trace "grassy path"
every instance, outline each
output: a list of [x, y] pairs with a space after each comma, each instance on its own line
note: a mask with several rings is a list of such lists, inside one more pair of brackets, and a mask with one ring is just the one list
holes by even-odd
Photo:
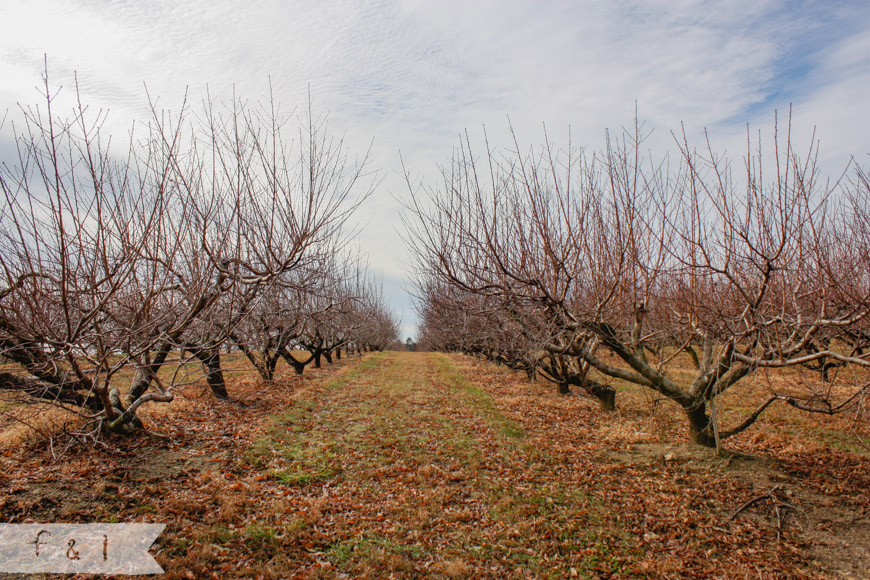
[[[216, 402], [206, 389], [191, 388], [175, 407], [158, 409], [147, 421], [167, 433], [169, 438], [108, 438], [106, 448], [76, 448], [57, 462], [45, 447], [0, 452], [0, 522], [156, 522], [168, 524], [152, 551], [166, 571], [165, 580], [409, 578], [455, 579], [468, 578], [756, 578], [775, 579], [866, 578], [870, 532], [867, 457], [825, 447], [761, 448], [760, 454], [715, 458], [706, 450], [680, 444], [680, 424], [623, 397], [619, 412], [604, 415], [588, 398], [558, 396], [548, 384], [530, 384], [519, 375], [467, 357], [430, 353], [387, 352], [349, 359], [299, 377], [288, 374], [269, 386], [246, 374], [232, 379], [232, 400]], [[791, 506], [781, 520], [772, 502], [758, 502], [735, 518], [734, 509], [776, 485]]]
[[[553, 457], [528, 444], [522, 427], [502, 414], [488, 394], [459, 374], [447, 356], [428, 353], [391, 353], [372, 356], [350, 372], [306, 393], [290, 410], [277, 419], [268, 436], [257, 443], [248, 459], [277, 484], [296, 488], [314, 502], [299, 516], [276, 514], [272, 521], [260, 522], [260, 535], [288, 548], [288, 537], [310, 549], [300, 558], [314, 560], [312, 572], [321, 577], [386, 577], [393, 574], [403, 577], [459, 578], [484, 576], [558, 578], [587, 575], [595, 570], [619, 571], [626, 535], [584, 491], [558, 478], [558, 465]], [[287, 568], [304, 563], [291, 557]], [[613, 562], [602, 562], [613, 552]]]

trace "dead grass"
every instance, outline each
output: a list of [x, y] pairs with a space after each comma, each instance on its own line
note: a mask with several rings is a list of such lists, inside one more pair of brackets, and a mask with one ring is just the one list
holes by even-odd
[[86, 419], [76, 414], [47, 403], [39, 402], [34, 403], [30, 401], [23, 403], [16, 398], [6, 409], [0, 411], [0, 451], [30, 446], [50, 438], [59, 436], [68, 431], [77, 431], [85, 425]]
[[[846, 400], [856, 387], [870, 382], [870, 370], [849, 368], [831, 372], [832, 383], [823, 382], [818, 372], [798, 368], [762, 369], [748, 376], [719, 398], [722, 431], [740, 424], [774, 393], [799, 397], [815, 392], [827, 395], [834, 401]], [[757, 444], [759, 434], [799, 448], [805, 445], [819, 445], [857, 452], [870, 452], [870, 411], [866, 404], [833, 416], [809, 413], [794, 408], [782, 402], [777, 402], [766, 410], [759, 421], [746, 432], [730, 442], [754, 438]], [[596, 375], [596, 379], [612, 385], [618, 389], [617, 402], [623, 413], [631, 413], [662, 440], [685, 440], [681, 411], [677, 405], [650, 390], [622, 381]], [[694, 377], [694, 370], [689, 354], [679, 354], [667, 367], [668, 373], [678, 384], [689, 385]], [[615, 365], [622, 364], [612, 355], [602, 355]]]
[[[65, 433], [77, 433], [88, 423], [88, 419], [72, 409], [65, 409], [46, 401], [35, 400], [17, 393], [0, 391], [0, 452], [34, 444], [47, 440], [58, 440], [58, 447], [62, 448], [66, 442]], [[162, 425], [172, 421], [174, 416], [191, 412], [191, 401], [209, 396], [201, 364], [193, 361], [182, 365], [167, 364], [158, 374], [165, 384], [178, 383], [173, 392], [176, 398], [170, 404], [152, 403], [144, 405], [138, 414], [149, 430], [162, 435]], [[224, 377], [228, 384], [240, 381], [258, 380], [254, 369], [244, 355], [238, 352], [222, 353], [221, 360]], [[113, 383], [124, 396], [127, 392], [135, 373], [133, 369], [125, 369], [116, 374]], [[277, 378], [279, 382], [293, 380], [293, 371], [281, 364]], [[12, 364], [0, 365], [0, 370], [15, 372], [21, 369]], [[293, 353], [301, 356], [302, 350]]]
[[[594, 403], [578, 396], [562, 397], [546, 384], [529, 384], [523, 376], [464, 357], [422, 353], [385, 353], [346, 360], [300, 378], [288, 376], [269, 386], [246, 374], [230, 381], [231, 401], [216, 403], [202, 386], [194, 385], [170, 406], [154, 406], [147, 419], [149, 426], [170, 436], [169, 440], [108, 438], [113, 452], [75, 450], [61, 463], [50, 464], [44, 447], [8, 450], [0, 459], [0, 521], [155, 521], [169, 524], [153, 550], [168, 578], [824, 578], [867, 577], [868, 454], [844, 448], [818, 425], [794, 423], [788, 414], [765, 421], [728, 445], [733, 453], [724, 459], [684, 443], [682, 419], [660, 403], [652, 413], [641, 391], [620, 392], [618, 412], [603, 415]], [[729, 520], [736, 507], [778, 484], [790, 506], [778, 535], [773, 504], [763, 501]], [[799, 443], [781, 432], [783, 425], [803, 434]]]
[[[579, 396], [557, 397], [549, 385], [528, 385], [523, 376], [503, 369], [491, 369], [485, 382], [506, 396], [494, 398], [529, 421], [552, 426], [551, 446], [566, 435], [565, 450], [579, 451], [590, 436], [596, 440], [595, 451], [608, 450], [608, 457], [599, 459], [603, 470], [622, 472], [618, 487], [628, 521], [643, 513], [642, 529], [648, 529], [651, 521], [674, 519], [655, 515], [664, 506], [677, 507], [686, 500], [696, 509], [684, 511], [683, 526], [692, 520], [695, 531], [706, 526], [722, 531], [721, 542], [728, 544], [726, 531], [735, 525], [721, 525], [741, 503], [780, 484], [792, 509], [785, 509], [783, 540], [776, 539], [777, 517], [769, 501], [736, 518], [768, 536], [768, 556], [781, 562], [791, 559], [790, 570], [770, 571], [771, 576], [865, 578], [870, 567], [870, 499], [865, 492], [870, 486], [870, 454], [861, 441], [868, 433], [866, 417], [807, 415], [784, 405], [772, 408], [750, 430], [726, 442], [727, 455], [720, 459], [710, 451], [683, 442], [688, 438], [681, 410], [666, 400], [652, 406], [649, 394], [631, 386], [621, 386], [617, 401], [619, 410], [609, 416], [593, 411], [597, 404]], [[780, 381], [774, 387], [784, 390], [797, 374], [792, 372], [776, 376], [761, 376], [730, 393], [725, 403], [735, 419], [755, 408], [758, 399], [764, 397], [770, 381]], [[764, 546], [744, 546], [738, 549], [763, 571]], [[640, 563], [667, 577], [667, 557], [653, 565], [648, 554]], [[458, 358], [458, 366], [467, 374], [484, 363]], [[692, 576], [683, 558], [674, 556], [673, 562], [682, 562], [682, 572], [672, 571], [675, 577]], [[642, 533], [640, 537], [658, 541], [664, 536], [658, 531]], [[742, 577], [740, 565], [729, 570], [727, 577]], [[669, 487], [661, 479], [668, 474], [675, 478]], [[520, 384], [527, 384], [525, 395], [516, 395]], [[515, 387], [501, 389], [504, 380]], [[717, 544], [706, 540], [707, 551]]]

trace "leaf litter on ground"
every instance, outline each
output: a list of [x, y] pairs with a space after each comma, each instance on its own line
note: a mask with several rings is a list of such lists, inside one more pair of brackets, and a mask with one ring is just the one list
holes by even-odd
[[[151, 418], [168, 438], [109, 438], [108, 449], [75, 449], [60, 462], [50, 462], [47, 448], [34, 445], [2, 458], [0, 517], [5, 522], [52, 521], [145, 521], [169, 524], [153, 549], [168, 578], [815, 578], [862, 577], [868, 568], [868, 455], [786, 442], [774, 433], [737, 438], [727, 458], [715, 458], [709, 450], [672, 442], [680, 418], [651, 414], [627, 396], [618, 412], [605, 414], [582, 396], [560, 396], [547, 384], [530, 384], [522, 375], [458, 354], [386, 352], [347, 360], [302, 378], [286, 376], [272, 384], [239, 377], [230, 383], [232, 401], [216, 403], [204, 390], [191, 389], [172, 413]], [[777, 486], [780, 502], [759, 500], [731, 519], [737, 507]]]

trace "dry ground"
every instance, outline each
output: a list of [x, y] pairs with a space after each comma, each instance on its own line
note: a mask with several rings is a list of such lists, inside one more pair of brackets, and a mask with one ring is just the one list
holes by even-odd
[[169, 524], [151, 551], [172, 578], [870, 578], [870, 478], [868, 453], [843, 425], [810, 421], [777, 410], [768, 421], [727, 444], [732, 452], [719, 459], [709, 451], [671, 441], [684, 439], [681, 420], [662, 404], [652, 411], [641, 393], [621, 393], [618, 413], [601, 414], [594, 403], [578, 396], [560, 397], [548, 385], [530, 385], [522, 376], [464, 356], [387, 352], [346, 361], [300, 378], [286, 376], [272, 386], [241, 376], [230, 381], [231, 401], [216, 403], [200, 388], [189, 388], [181, 400], [153, 413], [147, 424], [171, 438], [106, 439], [109, 449], [73, 449], [56, 462], [45, 444], [17, 444], [0, 455], [0, 522], [149, 521]]

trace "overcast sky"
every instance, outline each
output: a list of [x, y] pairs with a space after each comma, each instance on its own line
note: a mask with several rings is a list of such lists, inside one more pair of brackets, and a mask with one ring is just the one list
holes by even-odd
[[231, 92], [254, 99], [266, 94], [269, 80], [285, 109], [306, 106], [309, 87], [315, 110], [329, 112], [330, 128], [359, 152], [373, 139], [372, 163], [385, 173], [382, 185], [361, 212], [367, 226], [359, 238], [373, 269], [382, 277], [392, 307], [404, 318], [406, 336], [417, 322], [403, 286], [409, 286], [403, 265], [409, 261], [400, 232], [396, 196], [406, 195], [399, 173], [399, 151], [418, 177], [434, 180], [438, 164], [447, 162], [464, 128], [479, 136], [484, 125], [495, 144], [504, 143], [508, 116], [524, 144], [540, 143], [545, 122], [552, 139], [565, 144], [569, 125], [574, 144], [600, 147], [606, 129], [633, 123], [635, 105], [657, 145], [667, 146], [669, 132], [684, 123], [691, 137], [707, 128], [717, 144], [734, 149], [744, 139], [747, 122], [755, 130], [771, 130], [775, 108], [784, 111], [793, 103], [797, 134], [805, 140], [816, 125], [826, 171], [837, 173], [853, 155], [866, 167], [870, 147], [870, 1], [700, 0], [605, 1], [415, 0], [274, 1], [198, 0], [2, 0], [0, 7], [0, 112], [36, 102], [45, 54], [53, 83], [70, 87], [76, 70], [84, 102], [110, 110], [110, 126], [123, 133], [133, 120], [147, 117], [145, 86], [166, 107], [178, 107], [187, 88], [195, 102], [207, 87], [218, 98]]

